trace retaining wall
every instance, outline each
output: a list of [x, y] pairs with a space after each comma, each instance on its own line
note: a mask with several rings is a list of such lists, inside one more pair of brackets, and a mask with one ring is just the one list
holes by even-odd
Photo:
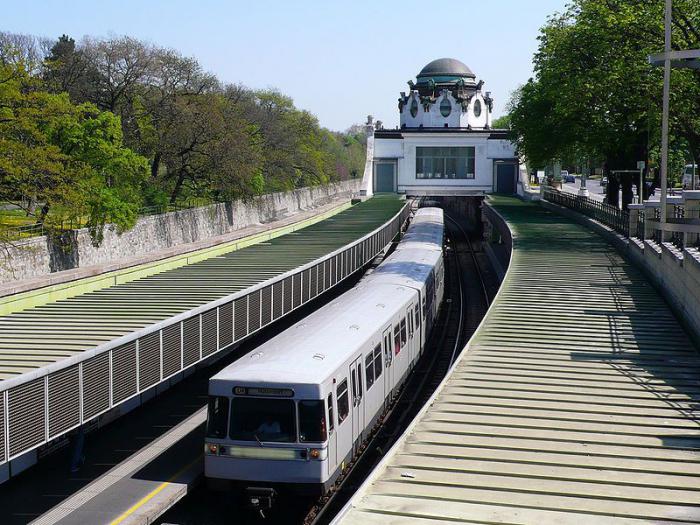
[[152, 252], [223, 235], [257, 224], [262, 224], [281, 219], [296, 213], [336, 201], [348, 200], [359, 191], [361, 181], [357, 179], [333, 184], [264, 195], [247, 202], [235, 201], [140, 218], [132, 229], [119, 235], [111, 225], [105, 228], [103, 241], [99, 247], [93, 246], [88, 230], [82, 229], [67, 233], [60, 238], [41, 236], [14, 243], [0, 257], [0, 283], [18, 282], [65, 270], [113, 262], [117, 260], [137, 257]]

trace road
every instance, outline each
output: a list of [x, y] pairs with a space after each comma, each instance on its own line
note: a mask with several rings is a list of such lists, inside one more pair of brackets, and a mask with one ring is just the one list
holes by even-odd
[[[589, 197], [598, 201], [603, 201], [605, 196], [604, 190], [600, 184], [600, 179], [588, 179], [586, 185], [589, 192]], [[575, 183], [564, 183], [562, 186], [563, 191], [575, 194], [578, 193], [580, 186], [580, 179], [578, 176]]]

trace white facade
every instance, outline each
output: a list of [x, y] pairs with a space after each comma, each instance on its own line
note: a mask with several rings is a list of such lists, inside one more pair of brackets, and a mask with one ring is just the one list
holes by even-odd
[[[424, 127], [433, 128], [466, 128], [481, 129], [488, 128], [491, 124], [491, 113], [488, 102], [480, 91], [473, 94], [470, 100], [465, 103], [460, 103], [449, 90], [443, 89], [434, 104], [426, 105], [421, 104], [421, 98], [417, 90], [412, 91], [407, 101], [400, 110], [400, 119], [401, 127], [412, 128]], [[411, 113], [417, 103], [418, 108], [415, 116]], [[443, 114], [443, 108], [449, 108], [449, 113]]]
[[439, 59], [427, 65], [418, 75], [416, 84], [409, 82], [410, 92], [400, 94], [399, 103], [401, 128], [393, 130], [377, 129], [370, 139], [373, 147], [368, 149], [368, 159], [362, 193], [395, 192], [411, 195], [482, 195], [496, 191], [515, 193], [518, 167], [515, 145], [508, 139], [507, 130], [491, 130], [491, 111], [493, 103], [489, 93], [482, 93], [483, 82], [476, 83], [474, 74], [462, 63], [453, 59]]

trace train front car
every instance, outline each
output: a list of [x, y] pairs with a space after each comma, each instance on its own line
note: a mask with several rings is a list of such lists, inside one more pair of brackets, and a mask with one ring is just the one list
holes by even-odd
[[[205, 474], [211, 484], [220, 489], [240, 489], [245, 492], [250, 505], [261, 510], [271, 508], [276, 492], [283, 486], [302, 494], [316, 494], [324, 492], [323, 482], [327, 476], [328, 434], [327, 413], [323, 385], [293, 382], [287, 378], [277, 383], [263, 368], [245, 366], [225, 369], [210, 380], [205, 452]], [[254, 354], [241, 358], [245, 360], [261, 359]]]
[[420, 210], [396, 251], [352, 289], [230, 365], [209, 380], [210, 397], [205, 446], [205, 474], [210, 484], [243, 488], [252, 507], [263, 510], [271, 506], [276, 491], [319, 494], [328, 490], [363, 447], [364, 442], [387, 409], [421, 353], [442, 293], [442, 211]]

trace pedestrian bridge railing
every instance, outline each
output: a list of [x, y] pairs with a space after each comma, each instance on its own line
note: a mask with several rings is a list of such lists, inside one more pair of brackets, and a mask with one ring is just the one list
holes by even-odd
[[681, 196], [667, 196], [666, 219], [665, 224], [661, 225], [661, 209], [659, 201], [648, 201], [641, 204], [629, 204], [630, 226], [630, 236], [643, 240], [652, 240], [657, 243], [669, 242], [679, 249], [700, 247], [700, 191], [684, 191]]
[[561, 191], [547, 186], [543, 191], [543, 198], [552, 203], [560, 205], [586, 215], [602, 223], [628, 238], [635, 238], [641, 242], [649, 240], [658, 245], [669, 243], [681, 251], [685, 248], [700, 248], [700, 191], [684, 191], [682, 195], [676, 196], [671, 195], [667, 197], [666, 221], [664, 225], [661, 224], [661, 209], [659, 201], [647, 201], [641, 204], [630, 204], [627, 211], [621, 210], [614, 206], [596, 201], [592, 199]]
[[617, 232], [625, 236], [629, 236], [629, 228], [630, 222], [629, 217], [629, 213], [614, 206], [597, 201], [588, 197], [580, 196], [570, 193], [564, 192], [548, 186], [543, 188], [542, 195], [545, 200], [566, 207], [590, 217], [600, 222], [613, 229]]

